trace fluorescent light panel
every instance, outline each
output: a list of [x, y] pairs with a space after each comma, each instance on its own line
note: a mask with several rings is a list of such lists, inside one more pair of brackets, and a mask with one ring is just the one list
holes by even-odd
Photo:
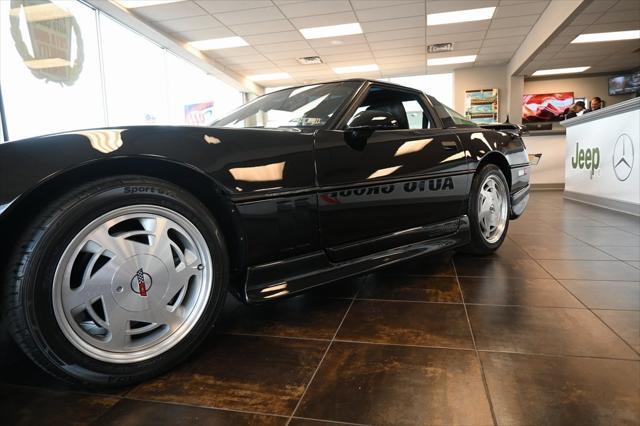
[[248, 46], [249, 45], [242, 37], [235, 36], [229, 37], [212, 39], [197, 41], [189, 42], [188, 44], [193, 47], [199, 50], [215, 50], [238, 47]]
[[115, 2], [128, 9], [158, 5], [172, 3], [183, 1], [184, 0], [115, 0]]
[[468, 55], [464, 56], [458, 56], [438, 58], [427, 59], [427, 65], [430, 66], [446, 65], [464, 63], [474, 62], [478, 55]]
[[357, 73], [366, 72], [377, 71], [379, 68], [377, 64], [367, 64], [365, 65], [359, 65], [333, 68], [333, 71], [338, 74], [342, 74]]
[[616, 41], [625, 40], [640, 39], [640, 30], [631, 30], [629, 31], [624, 31], [608, 32], [600, 33], [582, 34], [576, 37], [571, 43], [582, 43], [601, 42]]
[[290, 74], [289, 74], [285, 72], [281, 72], [279, 73], [261, 74], [248, 76], [247, 78], [254, 81], [261, 81], [282, 80], [289, 79], [291, 78]]
[[568, 74], [584, 72], [586, 70], [590, 68], [590, 66], [585, 66], [581, 67], [577, 67], [563, 68], [554, 69], [538, 70], [531, 75], [536, 76], [540, 76], [560, 74]]
[[363, 32], [359, 23], [351, 23], [347, 24], [306, 28], [300, 29], [301, 34], [307, 39], [316, 39], [323, 38], [344, 36], [356, 34], [360, 34]]
[[481, 8], [429, 14], [427, 16], [427, 26], [432, 26], [457, 23], [487, 20], [492, 18], [496, 8], [494, 7], [484, 7], [486, 8]]

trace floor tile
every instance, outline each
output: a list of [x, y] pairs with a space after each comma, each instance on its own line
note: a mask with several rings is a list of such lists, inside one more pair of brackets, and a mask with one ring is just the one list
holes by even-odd
[[459, 277], [460, 276], [491, 277], [502, 278], [552, 278], [536, 261], [528, 259], [516, 259], [512, 260], [484, 258], [455, 257], [455, 266]]
[[0, 384], [0, 423], [13, 426], [24, 425], [85, 425], [97, 419], [119, 401], [118, 397], [55, 391], [3, 384]]
[[568, 235], [562, 232], [557, 232], [554, 234], [530, 234], [508, 233], [509, 237], [521, 246], [531, 245], [536, 246], [545, 245], [549, 246], [554, 245], [584, 245], [585, 243], [574, 237]]
[[310, 295], [303, 295], [298, 297], [257, 305], [236, 304], [224, 310], [216, 330], [221, 333], [234, 333], [292, 337], [324, 339], [331, 339], [335, 333], [350, 304], [350, 299], [335, 299]]
[[289, 426], [330, 426], [349, 425], [353, 423], [347, 423], [331, 421], [327, 421], [311, 419], [293, 418], [289, 424]]
[[402, 274], [432, 276], [455, 276], [452, 259], [452, 254], [448, 254], [431, 256], [423, 256], [413, 260], [403, 262], [380, 269], [377, 273], [397, 275]]
[[549, 245], [531, 246], [525, 246], [524, 249], [532, 258], [540, 260], [552, 259], [553, 260], [616, 260], [615, 258], [594, 247], [584, 244], [586, 245], [560, 246]]
[[611, 255], [620, 260], [636, 261], [640, 261], [640, 247], [609, 246], [598, 246], [599, 249]]
[[240, 410], [269, 414], [290, 415], [297, 403], [326, 349], [328, 342], [295, 339], [215, 335], [199, 351], [198, 355], [192, 358], [184, 365], [163, 376], [140, 385], [128, 394], [131, 398], [188, 404], [206, 407]]
[[466, 351], [334, 342], [307, 392], [296, 415], [338, 421], [382, 425], [415, 424], [463, 425], [488, 425], [493, 423], [484, 389], [478, 359], [473, 351]]
[[488, 277], [475, 278], [467, 277], [460, 277], [460, 282], [466, 304], [511, 305], [550, 307], [565, 307], [582, 308], [582, 304], [555, 280], [551, 279], [500, 279]]
[[568, 279], [597, 280], [630, 281], [640, 281], [640, 271], [625, 263], [620, 261], [592, 261], [570, 260], [539, 260], [540, 264], [554, 277], [561, 280]]
[[640, 353], [640, 311], [626, 311], [604, 310], [595, 310], [594, 313], [598, 316], [623, 339], [639, 353]]
[[351, 299], [360, 289], [367, 277], [367, 275], [362, 275], [360, 276], [352, 277], [340, 280], [316, 287], [308, 291], [308, 294], [318, 297], [325, 297], [346, 298]]
[[640, 362], [582, 358], [546, 357], [514, 354], [480, 353], [498, 425], [631, 425], [640, 423], [640, 405], [638, 401], [638, 389], [640, 389]]
[[575, 296], [588, 307], [594, 309], [640, 310], [640, 282], [608, 281], [563, 280], [562, 284]]
[[342, 340], [381, 343], [473, 349], [473, 345], [464, 306], [459, 304], [419, 303], [415, 302], [368, 301], [355, 301], [335, 338]]
[[585, 309], [551, 308], [507, 307], [468, 305], [468, 311], [477, 347], [482, 350], [555, 355], [566, 355], [600, 357], [627, 359], [638, 359], [638, 355], [633, 351], [592, 313]]
[[190, 406], [143, 401], [137, 401], [124, 399], [115, 405], [95, 423], [103, 426], [166, 425], [179, 426], [202, 425], [254, 425], [258, 424], [269, 426], [286, 425], [288, 417], [280, 417], [213, 409]]
[[592, 228], [586, 228], [582, 230], [569, 232], [569, 234], [587, 243], [594, 245], [630, 246], [640, 246], [640, 236], [611, 227], [606, 228], [600, 227], [594, 227]]
[[431, 277], [412, 275], [373, 274], [368, 277], [357, 297], [358, 299], [377, 299], [439, 302], [460, 303], [462, 302], [457, 279], [454, 277]]

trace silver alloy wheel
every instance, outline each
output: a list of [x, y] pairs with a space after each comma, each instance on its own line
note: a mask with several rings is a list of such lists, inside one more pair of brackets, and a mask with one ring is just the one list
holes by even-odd
[[54, 312], [58, 323], [65, 336], [78, 350], [95, 359], [111, 363], [134, 363], [155, 357], [167, 351], [187, 336], [204, 312], [212, 289], [212, 259], [205, 239], [198, 229], [183, 216], [167, 208], [153, 205], [134, 205], [114, 210], [97, 218], [81, 230], [68, 245], [56, 268], [52, 290]]
[[494, 175], [488, 175], [480, 187], [478, 203], [478, 221], [483, 238], [488, 242], [492, 244], [499, 241], [505, 229], [508, 218], [508, 204], [506, 187], [500, 178]]

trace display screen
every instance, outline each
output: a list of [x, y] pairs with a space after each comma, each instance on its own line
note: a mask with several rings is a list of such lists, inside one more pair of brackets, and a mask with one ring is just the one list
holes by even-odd
[[608, 89], [609, 95], [615, 95], [633, 93], [640, 92], [640, 70], [632, 74], [618, 76], [609, 78], [609, 82]]
[[574, 92], [561, 92], [559, 93], [535, 94], [528, 94], [523, 96], [522, 105], [522, 119], [523, 123], [543, 122], [560, 121], [565, 111], [573, 105], [574, 101]]

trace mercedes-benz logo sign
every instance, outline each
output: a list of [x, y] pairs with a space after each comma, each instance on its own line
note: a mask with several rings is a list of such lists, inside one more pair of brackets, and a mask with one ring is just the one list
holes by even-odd
[[635, 156], [633, 142], [630, 136], [624, 133], [618, 137], [613, 150], [613, 166], [614, 172], [619, 181], [624, 181], [629, 178], [633, 169]]

